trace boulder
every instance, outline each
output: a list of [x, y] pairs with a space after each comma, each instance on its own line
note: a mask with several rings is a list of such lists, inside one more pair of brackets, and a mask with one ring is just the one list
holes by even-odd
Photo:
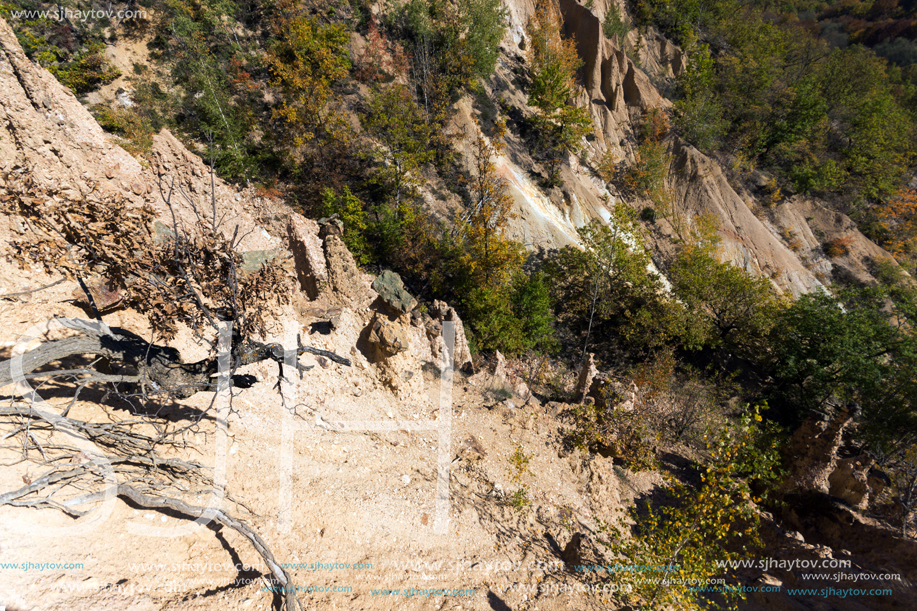
[[380, 298], [390, 312], [395, 315], [408, 314], [413, 310], [417, 302], [405, 289], [400, 275], [387, 269], [372, 282], [372, 289], [378, 293]]
[[322, 218], [318, 220], [319, 232], [319, 237], [324, 239], [332, 235], [339, 236], [343, 236], [344, 230], [344, 225], [336, 213], [328, 217]]
[[373, 346], [383, 358], [390, 357], [408, 350], [410, 343], [409, 336], [405, 328], [400, 323], [391, 321], [377, 312], [371, 320], [367, 337], [369, 344]]

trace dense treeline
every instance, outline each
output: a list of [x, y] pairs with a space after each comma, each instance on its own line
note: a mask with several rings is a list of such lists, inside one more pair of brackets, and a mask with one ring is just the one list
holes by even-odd
[[866, 221], [870, 205], [889, 199], [904, 182], [915, 161], [917, 114], [917, 67], [892, 65], [864, 45], [835, 46], [811, 24], [790, 14], [777, 15], [756, 5], [727, 0], [701, 4], [688, 0], [672, 2], [638, 1], [638, 14], [645, 23], [655, 23], [684, 46], [693, 59], [688, 70], [678, 78], [676, 97], [676, 123], [687, 139], [706, 152], [717, 150], [733, 154], [735, 167], [757, 167], [777, 173], [784, 185], [802, 193], [816, 193], [827, 197], [845, 212], [856, 211]]

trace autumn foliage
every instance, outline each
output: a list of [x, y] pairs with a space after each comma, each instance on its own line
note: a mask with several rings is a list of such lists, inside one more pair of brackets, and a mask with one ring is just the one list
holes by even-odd
[[905, 188], [900, 190], [882, 206], [878, 210], [877, 214], [880, 226], [885, 235], [884, 245], [897, 259], [902, 260], [910, 257], [917, 253], [917, 188]]

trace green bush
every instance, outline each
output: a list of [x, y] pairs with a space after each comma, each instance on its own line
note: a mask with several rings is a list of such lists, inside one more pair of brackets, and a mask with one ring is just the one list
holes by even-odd
[[543, 274], [539, 273], [527, 277], [521, 270], [516, 272], [510, 286], [474, 287], [462, 300], [462, 314], [474, 337], [477, 349], [489, 352], [498, 350], [509, 356], [517, 355], [528, 350], [540, 352], [552, 352], [557, 349], [548, 290], [545, 284]]
[[101, 127], [107, 131], [116, 134], [122, 138], [121, 147], [133, 154], [141, 154], [149, 152], [152, 146], [154, 130], [150, 122], [133, 108], [114, 108], [97, 105], [94, 109], [97, 120]]
[[685, 333], [685, 310], [679, 303], [668, 298], [659, 275], [648, 270], [651, 259], [642, 242], [635, 213], [623, 204], [617, 204], [607, 226], [596, 220], [579, 230], [584, 249], [565, 247], [549, 258], [545, 266], [546, 278], [550, 290], [555, 312], [569, 342], [575, 342], [577, 352], [593, 351], [607, 358], [622, 350], [637, 358], [657, 348], [679, 340]]
[[370, 249], [366, 238], [367, 224], [367, 216], [362, 202], [345, 185], [342, 195], [338, 197], [332, 188], [325, 188], [322, 192], [322, 216], [338, 215], [344, 225], [343, 239], [358, 264], [364, 265], [372, 261]]
[[89, 44], [85, 50], [76, 54], [71, 62], [64, 68], [50, 68], [51, 72], [65, 85], [78, 94], [85, 93], [110, 82], [121, 76], [121, 71], [106, 60], [104, 56], [105, 47], [104, 43]]

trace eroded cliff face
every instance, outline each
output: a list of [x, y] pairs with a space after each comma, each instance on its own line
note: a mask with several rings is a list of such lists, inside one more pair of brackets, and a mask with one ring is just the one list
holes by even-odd
[[[767, 195], [731, 182], [721, 164], [672, 134], [666, 138], [672, 158], [666, 184], [673, 194], [674, 210], [681, 225], [702, 214], [713, 214], [719, 220], [723, 257], [746, 270], [770, 278], [778, 290], [797, 296], [820, 288], [841, 276], [864, 282], [874, 282], [870, 272], [875, 261], [891, 256], [859, 232], [852, 221], [815, 199], [795, 196], [772, 205]], [[609, 150], [624, 162], [633, 162], [637, 142], [634, 132], [649, 108], [667, 109], [672, 105], [653, 84], [684, 71], [686, 59], [681, 49], [652, 29], [642, 39], [639, 67], [625, 52], [623, 42], [604, 37], [601, 24], [611, 0], [598, 0], [589, 8], [575, 0], [560, 0], [565, 35], [574, 37], [583, 66], [580, 73], [582, 89], [575, 102], [589, 108], [596, 128], [594, 141], [584, 142], [585, 159], [591, 162]], [[594, 219], [608, 220], [608, 206], [623, 196], [574, 158], [561, 172], [563, 187], [549, 190], [540, 188], [535, 171], [537, 164], [525, 143], [510, 135], [506, 154], [496, 162], [500, 173], [508, 182], [519, 213], [509, 234], [533, 247], [554, 248], [577, 242], [576, 228]], [[510, 28], [503, 42], [501, 62], [487, 89], [494, 99], [502, 98], [532, 114], [513, 74], [521, 68], [526, 46], [525, 24], [534, 12], [534, 3], [528, 0], [508, 0]], [[652, 229], [650, 242], [663, 262], [674, 253], [675, 226], [661, 218]], [[849, 255], [829, 260], [822, 245], [838, 237], [849, 243]], [[471, 106], [459, 113], [458, 121], [470, 121]], [[639, 208], [652, 202], [628, 201]]]

